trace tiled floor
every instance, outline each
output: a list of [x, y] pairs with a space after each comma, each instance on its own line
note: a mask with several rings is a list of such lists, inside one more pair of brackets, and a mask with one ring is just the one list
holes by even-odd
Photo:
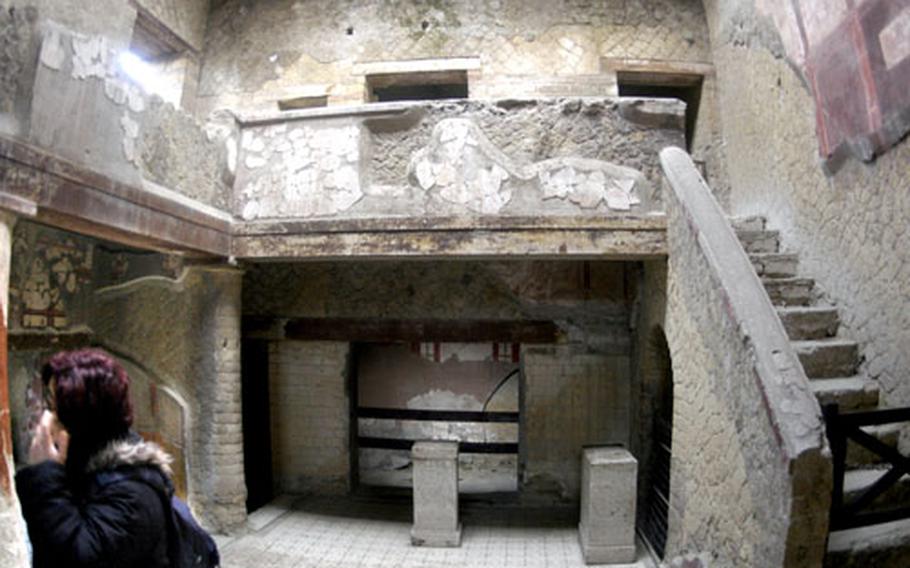
[[[316, 568], [380, 567], [413, 568], [472, 567], [509, 568], [526, 567], [585, 567], [577, 539], [577, 515], [564, 511], [520, 509], [511, 507], [465, 506], [462, 511], [463, 534], [461, 547], [442, 549], [410, 546], [411, 513], [409, 504], [345, 499], [305, 498], [295, 501], [285, 498], [251, 516], [251, 533], [221, 544], [223, 568], [311, 567]], [[651, 568], [641, 553], [639, 561], [621, 568]]]

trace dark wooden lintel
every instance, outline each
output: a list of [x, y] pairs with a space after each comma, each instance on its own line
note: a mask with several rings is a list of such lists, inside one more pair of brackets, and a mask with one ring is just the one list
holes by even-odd
[[[491, 443], [459, 442], [459, 453], [508, 454], [518, 454], [518, 443]], [[386, 438], [362, 437], [358, 437], [357, 440], [358, 447], [363, 448], [383, 449], [392, 450], [405, 450], [410, 451], [415, 440]]]
[[22, 330], [18, 331], [10, 331], [8, 337], [8, 346], [11, 351], [40, 350], [67, 350], [86, 347], [91, 345], [93, 340], [93, 334], [88, 330], [72, 331], [37, 331]]
[[285, 338], [296, 340], [326, 340], [360, 342], [388, 342], [392, 341], [415, 342], [485, 342], [490, 341], [514, 343], [552, 343], [557, 340], [558, 328], [552, 321], [505, 321], [483, 320], [404, 320], [337, 318], [293, 318], [285, 326]]

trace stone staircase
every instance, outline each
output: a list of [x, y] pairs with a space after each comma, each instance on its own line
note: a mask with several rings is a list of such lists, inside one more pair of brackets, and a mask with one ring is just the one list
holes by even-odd
[[[876, 381], [864, 375], [859, 369], [861, 358], [857, 343], [839, 335], [839, 317], [836, 307], [824, 305], [816, 289], [814, 280], [798, 276], [798, 255], [781, 251], [778, 231], [766, 230], [764, 219], [759, 217], [733, 219], [733, 226], [763, 283], [810, 381], [811, 386], [821, 404], [837, 403], [842, 411], [878, 408], [879, 388]], [[831, 533], [825, 567], [848, 567], [905, 568], [910, 566], [910, 520]], [[853, 443], [848, 443], [845, 501], [874, 483], [887, 469], [874, 454]], [[898, 498], [910, 503], [910, 477], [905, 476], [898, 485], [877, 500], [873, 507], [887, 505]], [[891, 446], [897, 447], [900, 425], [891, 424], [863, 429]]]

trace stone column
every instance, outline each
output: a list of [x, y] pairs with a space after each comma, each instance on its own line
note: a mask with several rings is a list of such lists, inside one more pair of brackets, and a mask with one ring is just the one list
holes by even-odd
[[411, 453], [413, 465], [413, 492], [414, 522], [411, 534], [411, 541], [414, 546], [455, 547], [460, 546], [461, 526], [458, 519], [458, 442], [432, 441], [418, 441], [413, 445]]
[[9, 392], [7, 334], [7, 318], [9, 311], [8, 293], [11, 259], [12, 233], [16, 218], [7, 212], [0, 211], [0, 566], [18, 567], [25, 568], [28, 564], [25, 533], [18, 502], [13, 485], [14, 466], [13, 462]]
[[636, 560], [635, 527], [637, 461], [626, 449], [617, 447], [584, 448], [582, 460], [581, 515], [579, 526], [579, 537], [583, 555], [587, 564], [628, 564]]
[[210, 527], [219, 532], [230, 532], [242, 527], [246, 520], [246, 491], [244, 468], [241, 397], [241, 368], [240, 364], [242, 271], [230, 266], [195, 267], [200, 272], [201, 286], [198, 357], [200, 362], [199, 374], [196, 378], [200, 413], [193, 427], [195, 443], [193, 455], [199, 467], [193, 467], [201, 515]]

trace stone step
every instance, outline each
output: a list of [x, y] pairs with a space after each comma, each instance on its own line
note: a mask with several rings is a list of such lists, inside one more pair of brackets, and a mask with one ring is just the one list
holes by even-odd
[[[846, 464], [848, 470], [857, 469], [862, 469], [881, 464], [883, 460], [876, 454], [852, 441], [848, 440], [847, 445], [847, 451]], [[900, 434], [901, 424], [889, 424], [863, 427], [862, 429], [874, 436], [884, 443], [892, 447], [897, 448]]]
[[835, 338], [828, 339], [793, 341], [792, 344], [802, 364], [807, 377], [811, 379], [849, 377], [855, 374], [859, 362], [858, 345], [853, 341]]
[[798, 264], [798, 255], [791, 253], [755, 253], [749, 255], [751, 261], [756, 271], [759, 276], [780, 278], [781, 277], [795, 277]]
[[910, 518], [898, 521], [830, 533], [827, 553], [823, 564], [824, 568], [907, 568], [910, 555]]
[[874, 408], [878, 405], [879, 395], [879, 387], [877, 382], [861, 375], [851, 377], [818, 379], [810, 380], [810, 385], [817, 398], [822, 406], [833, 403], [837, 403], [842, 411], [848, 411]]
[[747, 253], [774, 253], [779, 252], [779, 231], [737, 231], [737, 235]]
[[779, 306], [807, 306], [812, 300], [812, 291], [814, 287], [814, 280], [806, 278], [800, 278], [786, 278], [764, 279], [762, 281], [770, 299], [773, 304]]
[[794, 340], [813, 339], [819, 339], [836, 335], [839, 323], [838, 311], [834, 308], [823, 306], [785, 306], [777, 308], [777, 312], [790, 338]]
[[[845, 473], [844, 482], [844, 502], [848, 503], [856, 498], [890, 470], [890, 465], [884, 465], [875, 468], [850, 470]], [[905, 507], [910, 506], [910, 475], [904, 475], [891, 487], [870, 504], [864, 511], [880, 511], [892, 509], [896, 507]]]
[[766, 219], [761, 216], [739, 216], [735, 217], [731, 217], [730, 222], [735, 231], [764, 231], [766, 227]]

